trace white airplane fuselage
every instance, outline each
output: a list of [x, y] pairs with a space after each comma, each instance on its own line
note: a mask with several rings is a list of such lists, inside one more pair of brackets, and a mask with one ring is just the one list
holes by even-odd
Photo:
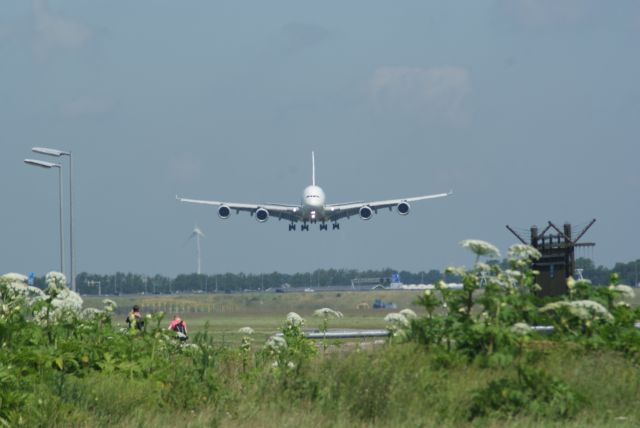
[[311, 185], [305, 188], [303, 192], [301, 206], [302, 204], [302, 221], [308, 222], [325, 221], [325, 205], [326, 197], [324, 191], [319, 186]]

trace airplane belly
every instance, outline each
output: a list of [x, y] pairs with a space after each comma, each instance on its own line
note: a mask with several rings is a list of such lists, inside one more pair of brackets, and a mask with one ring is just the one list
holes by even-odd
[[324, 209], [323, 207], [309, 206], [305, 206], [303, 214], [303, 221], [308, 222], [321, 222], [327, 220]]

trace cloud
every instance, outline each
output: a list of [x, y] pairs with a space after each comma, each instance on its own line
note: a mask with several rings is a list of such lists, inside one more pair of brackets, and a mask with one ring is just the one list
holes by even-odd
[[388, 111], [400, 112], [404, 114], [417, 114], [419, 118], [455, 126], [464, 126], [470, 121], [470, 114], [467, 106], [469, 96], [472, 90], [469, 70], [461, 67], [447, 66], [428, 68], [422, 68], [395, 66], [386, 66], [376, 69], [369, 83], [369, 92], [370, 100], [376, 108]]
[[49, 12], [47, 0], [33, 0], [34, 14], [34, 30], [35, 34], [34, 47], [37, 56], [42, 59], [53, 49], [59, 48], [68, 49], [75, 49], [85, 47], [92, 39], [94, 34], [89, 27], [80, 23], [54, 15]]
[[281, 34], [283, 35], [285, 42], [285, 50], [290, 53], [295, 53], [306, 49], [310, 47], [321, 43], [329, 37], [329, 31], [324, 28], [314, 25], [297, 22], [290, 22], [281, 27]]
[[109, 113], [115, 110], [116, 103], [110, 98], [95, 96], [82, 96], [74, 99], [69, 102], [62, 105], [61, 108], [61, 112], [64, 116], [71, 117], [80, 117], [100, 115]]
[[590, 12], [593, 6], [593, 0], [498, 0], [498, 7], [508, 15], [523, 24], [534, 25], [557, 23], [571, 23], [580, 21]]

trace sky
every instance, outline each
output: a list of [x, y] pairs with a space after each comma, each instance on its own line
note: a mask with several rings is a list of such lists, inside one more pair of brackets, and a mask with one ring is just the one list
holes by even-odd
[[[76, 272], [100, 273], [126, 272], [171, 275], [196, 271], [195, 242], [186, 240], [196, 224], [202, 229], [202, 272], [300, 272], [324, 268], [425, 270], [472, 263], [474, 257], [458, 245], [462, 239], [484, 239], [505, 250], [517, 240], [504, 227], [510, 224], [526, 238], [530, 225], [571, 222], [578, 231], [594, 218], [598, 220], [582, 240], [596, 243], [596, 248], [577, 252], [605, 266], [639, 258], [637, 221], [640, 204], [640, 54], [640, 3], [632, 0], [605, 2], [594, 0], [364, 1], [251, 1], [1, 0], [0, 5], [0, 194], [0, 272], [45, 273], [59, 268], [57, 172], [24, 165], [25, 157], [61, 162], [65, 186], [65, 236], [68, 232], [68, 160], [36, 155], [30, 149], [39, 145], [73, 152]], [[356, 218], [342, 222], [340, 231], [288, 232], [287, 223], [271, 219], [262, 225], [245, 213], [221, 221], [214, 207], [180, 204], [174, 196], [237, 202], [299, 203], [303, 188], [311, 182], [311, 151], [316, 155], [317, 183], [326, 191], [328, 203], [408, 197], [454, 190], [452, 197], [414, 203], [408, 217], [385, 211], [366, 222]]]

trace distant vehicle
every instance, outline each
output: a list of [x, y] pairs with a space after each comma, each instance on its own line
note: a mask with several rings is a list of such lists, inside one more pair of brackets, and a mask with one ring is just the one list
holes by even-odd
[[274, 292], [279, 293], [285, 293], [285, 290], [282, 288], [278, 288], [274, 290], [276, 291]]
[[315, 292], [315, 290], [311, 288], [306, 288], [305, 287], [304, 292], [311, 293]]
[[396, 303], [390, 302], [385, 302], [381, 299], [375, 299], [373, 303], [372, 308], [377, 309], [396, 309], [397, 307]]
[[249, 212], [251, 216], [255, 215], [257, 221], [262, 223], [267, 221], [271, 216], [290, 221], [289, 231], [296, 230], [296, 223], [301, 221], [300, 231], [308, 231], [310, 223], [320, 223], [320, 230], [328, 230], [327, 222], [332, 222], [332, 230], [339, 229], [338, 220], [356, 215], [364, 220], [368, 220], [381, 209], [387, 208], [391, 210], [395, 207], [400, 216], [409, 214], [410, 208], [410, 202], [449, 196], [453, 192], [413, 197], [366, 202], [365, 201], [333, 204], [325, 204], [325, 192], [316, 184], [315, 173], [315, 160], [314, 155], [312, 151], [312, 184], [304, 189], [301, 204], [281, 204], [271, 203], [263, 204], [237, 203], [218, 201], [189, 199], [176, 196], [177, 200], [181, 202], [218, 206], [218, 216], [223, 219], [229, 218], [233, 209], [237, 214], [241, 211]]

